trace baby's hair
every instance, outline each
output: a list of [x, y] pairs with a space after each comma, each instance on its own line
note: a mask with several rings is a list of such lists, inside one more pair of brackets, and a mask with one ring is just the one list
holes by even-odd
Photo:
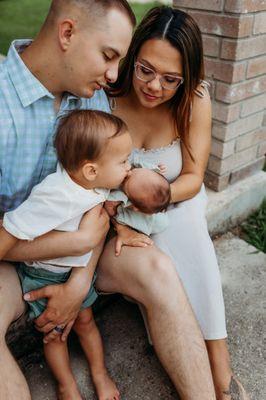
[[110, 139], [119, 136], [127, 131], [127, 126], [121, 119], [111, 114], [102, 111], [90, 110], [75, 110], [62, 117], [59, 123], [56, 134], [54, 144], [57, 152], [58, 160], [66, 171], [74, 171], [78, 169], [85, 160], [94, 161], [102, 155]]
[[151, 214], [161, 212], [167, 209], [170, 202], [171, 193], [170, 190], [170, 185], [166, 178], [160, 174], [158, 174], [159, 179], [155, 181], [151, 181], [147, 180], [144, 183], [141, 190], [149, 196], [149, 200], [147, 203], [141, 194], [139, 197], [138, 195], [134, 196], [130, 195], [128, 196], [134, 206], [138, 208], [138, 210], [144, 213]]

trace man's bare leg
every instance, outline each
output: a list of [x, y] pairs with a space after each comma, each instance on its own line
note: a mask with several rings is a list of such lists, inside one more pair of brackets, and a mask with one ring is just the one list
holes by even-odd
[[153, 343], [158, 356], [161, 362], [183, 400], [215, 400], [215, 394], [206, 347], [203, 338], [175, 269], [170, 259], [155, 247], [140, 248], [124, 247], [120, 256], [116, 258], [114, 250], [114, 238], [106, 246], [99, 262], [97, 285], [98, 289], [107, 292], [119, 292], [136, 300], [145, 307]]
[[24, 377], [19, 367], [10, 352], [5, 341], [5, 335], [10, 324], [25, 312], [25, 304], [22, 298], [22, 294], [19, 279], [14, 266], [4, 262], [0, 262], [0, 344], [0, 399], [11, 400], [30, 400], [31, 398], [28, 386]]

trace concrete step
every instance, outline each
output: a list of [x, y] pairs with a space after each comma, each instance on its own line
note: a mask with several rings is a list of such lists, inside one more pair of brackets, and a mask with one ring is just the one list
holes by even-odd
[[[230, 350], [232, 357], [234, 369], [244, 385], [250, 392], [252, 400], [262, 400], [266, 398], [265, 363], [263, 356], [263, 344], [262, 340], [265, 324], [265, 311], [263, 307], [266, 281], [265, 277], [266, 255], [260, 252], [242, 240], [229, 233], [214, 241], [221, 269], [227, 317]], [[122, 395], [121, 399], [132, 400], [174, 400], [179, 399], [171, 383], [159, 363], [152, 349], [147, 342], [144, 325], [137, 307], [118, 297], [115, 302], [101, 311], [97, 318], [105, 345], [107, 365], [111, 374], [118, 384]], [[29, 383], [33, 400], [55, 400], [55, 384], [43, 359], [41, 349], [26, 357], [20, 358], [20, 363]], [[70, 340], [72, 367], [85, 400], [91, 400], [95, 399], [85, 359], [74, 337]]]

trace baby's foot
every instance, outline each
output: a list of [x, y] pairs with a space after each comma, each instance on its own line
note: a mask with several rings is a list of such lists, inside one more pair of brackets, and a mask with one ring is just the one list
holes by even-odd
[[111, 379], [106, 370], [99, 373], [93, 373], [92, 371], [92, 379], [95, 386], [98, 398], [98, 400], [120, 400], [120, 394], [113, 380]]
[[60, 385], [59, 383], [57, 391], [57, 399], [60, 400], [82, 400], [82, 399], [81, 395], [76, 384], [67, 386], [65, 385]]

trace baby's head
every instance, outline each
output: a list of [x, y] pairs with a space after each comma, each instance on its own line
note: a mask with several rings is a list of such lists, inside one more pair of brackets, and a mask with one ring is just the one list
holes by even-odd
[[160, 212], [166, 209], [169, 204], [170, 198], [170, 186], [168, 180], [160, 174], [156, 172], [149, 169], [143, 168], [136, 168], [131, 171], [129, 175], [122, 185], [123, 190], [136, 209], [144, 213], [151, 214], [155, 213]]
[[87, 188], [101, 187], [110, 189], [118, 187], [126, 177], [130, 168], [128, 161], [128, 157], [131, 151], [132, 143], [126, 124], [119, 118], [115, 116], [101, 111], [89, 110], [74, 110], [62, 118], [59, 123], [55, 139], [55, 145], [57, 152], [58, 160], [71, 177], [76, 182]]

